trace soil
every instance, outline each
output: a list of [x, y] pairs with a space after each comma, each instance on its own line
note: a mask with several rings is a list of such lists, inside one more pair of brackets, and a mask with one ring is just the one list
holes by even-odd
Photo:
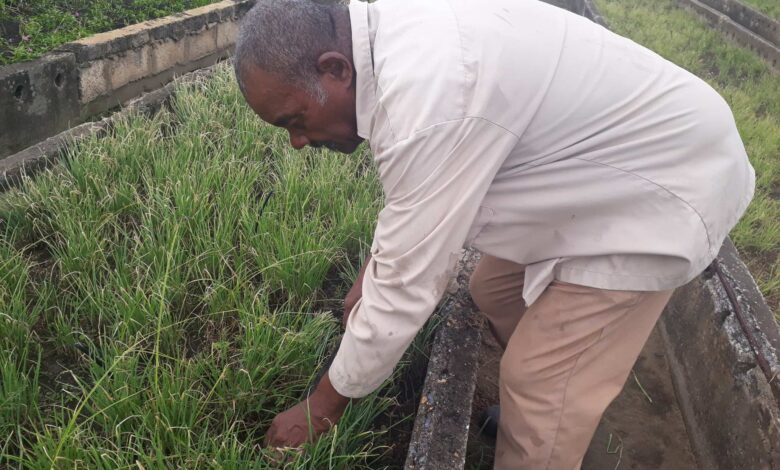
[[383, 429], [388, 428], [388, 434], [383, 438], [389, 447], [388, 451], [378, 464], [382, 467], [391, 470], [403, 470], [406, 461], [409, 445], [412, 436], [415, 416], [421, 396], [427, 369], [427, 357], [419, 355], [405, 371], [399, 381], [395, 386], [400, 392], [397, 398], [398, 403], [381, 416], [374, 424], [373, 429]]
[[[613, 469], [617, 470], [638, 469], [686, 470], [697, 468], [675, 394], [661, 337], [656, 329], [652, 333], [622, 391], [616, 400], [608, 407], [594, 436], [582, 466], [582, 470], [596, 470]], [[485, 329], [479, 358], [480, 362], [473, 407], [466, 468], [473, 470], [484, 470], [492, 468], [495, 441], [479, 434], [478, 418], [486, 407], [498, 403], [498, 374], [501, 349], [489, 331]]]

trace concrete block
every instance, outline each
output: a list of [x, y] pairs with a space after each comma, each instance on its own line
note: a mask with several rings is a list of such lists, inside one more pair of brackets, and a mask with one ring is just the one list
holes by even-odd
[[713, 26], [718, 29], [726, 36], [746, 47], [754, 52], [768, 63], [773, 68], [780, 71], [780, 46], [775, 45], [769, 40], [736, 21], [728, 16], [723, 12], [699, 0], [677, 0], [680, 5], [690, 9], [704, 18]]
[[[142, 93], [158, 88], [168, 82], [173, 76], [211, 65], [216, 61], [223, 59], [234, 42], [238, 27], [238, 18], [254, 4], [254, 0], [227, 0], [178, 14], [95, 35], [61, 46], [58, 51], [39, 60], [0, 68], [0, 158], [27, 147], [95, 114], [104, 112]], [[0, 25], [4, 31], [10, 27], [6, 23]], [[53, 79], [57, 81], [56, 87], [50, 86]]]
[[141, 23], [123, 28], [93, 35], [79, 40], [64, 44], [58, 48], [58, 50], [71, 52], [75, 54], [77, 62], [81, 64], [110, 56], [128, 50], [142, 46], [150, 41], [150, 36], [147, 23]]
[[226, 49], [234, 45], [239, 29], [239, 22], [224, 22], [216, 25], [216, 45], [217, 49]]
[[47, 54], [38, 60], [0, 68], [0, 157], [8, 155], [67, 128], [79, 117], [78, 80], [74, 55], [67, 53]]
[[483, 318], [474, 305], [468, 289], [469, 278], [479, 258], [475, 251], [467, 251], [456, 270], [458, 274], [449, 287], [448, 294], [437, 311], [441, 321], [433, 344], [424, 385], [405, 464], [404, 470], [443, 470], [462, 469], [465, 461], [472, 402], [475, 388], [481, 339]]
[[148, 55], [146, 49], [151, 46], [146, 46], [129, 50], [117, 56], [104, 59], [107, 68], [108, 78], [111, 85], [111, 89], [115, 90], [129, 83], [151, 75], [147, 61]]
[[99, 59], [85, 64], [79, 69], [80, 79], [80, 103], [88, 103], [100, 96], [110, 93], [111, 89], [111, 84], [108, 77], [107, 65], [107, 61], [103, 59]]
[[703, 3], [724, 14], [737, 23], [743, 26], [759, 36], [765, 39], [775, 46], [780, 47], [780, 22], [754, 9], [738, 0], [702, 0]]
[[[95, 122], [89, 122], [72, 127], [34, 145], [27, 147], [20, 151], [4, 158], [0, 157], [0, 191], [4, 191], [19, 184], [24, 176], [33, 176], [38, 172], [51, 166], [75, 143], [90, 136], [99, 136], [111, 128], [117, 120], [131, 113], [140, 112], [150, 116], [155, 113], [168, 103], [175, 93], [175, 83], [169, 83], [152, 92], [147, 93], [131, 101], [119, 112]], [[178, 83], [191, 83], [206, 80], [214, 74], [215, 65], [183, 75]]]
[[183, 40], [188, 60], [191, 61], [199, 59], [217, 51], [217, 28], [211, 28], [202, 31], [197, 34], [193, 34], [186, 36]]
[[176, 41], [168, 39], [157, 43], [156, 47], [147, 49], [149, 67], [153, 74], [158, 74], [178, 65], [187, 63], [186, 51], [181, 41]]
[[240, 6], [242, 14], [253, 4], [253, 0], [226, 0], [221, 2], [194, 9], [181, 13], [128, 26], [120, 29], [98, 34], [62, 45], [57, 50], [75, 53], [77, 62], [82, 63], [92, 61], [121, 53], [125, 51], [137, 48], [154, 41], [168, 39], [181, 39], [186, 35], [200, 30], [211, 24], [235, 19]]

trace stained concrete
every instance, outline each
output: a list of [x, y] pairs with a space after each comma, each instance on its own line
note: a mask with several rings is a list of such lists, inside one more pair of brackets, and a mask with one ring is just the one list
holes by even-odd
[[152, 92], [147, 93], [136, 99], [130, 101], [123, 110], [95, 122], [84, 123], [59, 133], [21, 151], [0, 160], [0, 192], [20, 184], [24, 176], [33, 176], [38, 172], [50, 167], [75, 143], [90, 136], [99, 136], [110, 130], [116, 120], [129, 113], [139, 112], [151, 115], [156, 112], [168, 103], [175, 92], [175, 85], [206, 79], [214, 73], [214, 66], [183, 75], [176, 83], [170, 83]]
[[228, 57], [232, 50], [240, 18], [254, 4], [254, 0], [226, 0], [186, 12], [95, 35], [66, 44], [37, 60], [0, 67], [0, 159], [20, 151], [62, 131], [110, 111], [143, 93], [157, 89], [169, 82], [176, 76], [208, 66]]
[[0, 67], [0, 157], [11, 154], [73, 125], [79, 115], [78, 78], [74, 54], [60, 53], [49, 55], [31, 62]]
[[476, 310], [468, 290], [468, 281], [478, 258], [476, 252], [468, 251], [460, 261], [456, 269], [457, 275], [450, 284], [448, 293], [436, 313], [442, 320], [435, 336], [405, 465], [405, 470], [450, 470], [463, 468], [469, 431], [470, 414], [478, 372], [478, 354], [483, 328], [483, 320]]
[[780, 48], [780, 22], [744, 3], [738, 0], [702, 0], [703, 3], [726, 15], [731, 19]]

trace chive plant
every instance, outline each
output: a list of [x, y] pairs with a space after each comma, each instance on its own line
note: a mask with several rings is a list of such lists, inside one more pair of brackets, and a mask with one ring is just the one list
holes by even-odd
[[[283, 133], [260, 122], [243, 101], [228, 67], [222, 67], [211, 79], [180, 86], [171, 107], [151, 117], [132, 114], [120, 120], [107, 136], [89, 138], [72, 147], [60, 165], [0, 197], [0, 468], [278, 468], [280, 456], [262, 447], [262, 437], [275, 414], [300, 401], [338, 342], [339, 321], [323, 309], [346, 292], [381, 205], [381, 193], [366, 150], [348, 156], [320, 150], [293, 151]], [[348, 409], [341, 423], [317, 443], [282, 457], [288, 468], [378, 468], [393, 444], [374, 423], [393, 406], [398, 389], [391, 385]]]

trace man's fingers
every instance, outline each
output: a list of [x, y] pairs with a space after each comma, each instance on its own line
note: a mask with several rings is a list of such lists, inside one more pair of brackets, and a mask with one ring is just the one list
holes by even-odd
[[266, 450], [266, 454], [271, 462], [274, 464], [274, 468], [287, 468], [285, 465], [295, 460], [301, 453], [302, 449], [298, 447], [271, 447]]
[[266, 447], [279, 448], [296, 448], [304, 444], [307, 440], [308, 432], [304, 432], [299, 426], [294, 426], [286, 428], [281, 427], [274, 422], [266, 433], [265, 444]]
[[266, 433], [264, 441], [264, 447], [275, 446], [276, 436], [276, 429], [275, 422], [272, 422], [271, 426]]

